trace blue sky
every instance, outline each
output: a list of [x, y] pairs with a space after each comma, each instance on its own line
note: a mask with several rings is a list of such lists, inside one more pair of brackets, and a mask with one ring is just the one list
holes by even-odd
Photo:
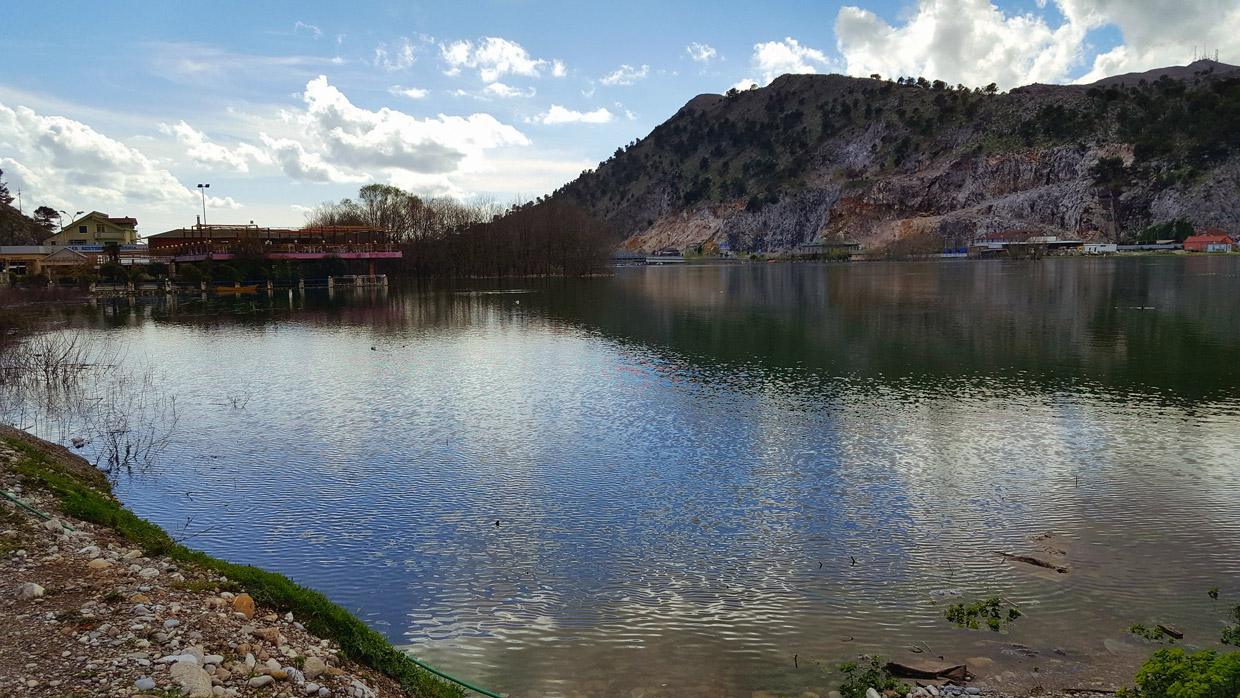
[[1223, 61], [1240, 56], [1240, 41], [1226, 27], [1240, 26], [1240, 0], [1032, 0], [992, 4], [984, 0], [938, 0], [827, 2], [619, 2], [515, 0], [486, 2], [266, 3], [19, 3], [6, 8], [0, 38], [0, 170], [28, 210], [42, 203], [69, 212], [92, 209], [137, 217], [145, 234], [194, 223], [202, 208], [196, 183], [211, 183], [207, 221], [299, 225], [307, 207], [353, 195], [366, 182], [392, 183], [425, 195], [506, 203], [547, 193], [633, 139], [642, 137], [696, 94], [767, 82], [785, 72], [918, 75], [971, 85], [1077, 81], [1190, 61], [1194, 45], [1219, 49]]

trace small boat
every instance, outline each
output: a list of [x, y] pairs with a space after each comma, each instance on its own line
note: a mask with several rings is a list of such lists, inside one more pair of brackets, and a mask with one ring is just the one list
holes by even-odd
[[228, 287], [222, 286], [214, 288], [215, 293], [257, 294], [257, 285], [248, 285], [246, 286], [238, 286]]

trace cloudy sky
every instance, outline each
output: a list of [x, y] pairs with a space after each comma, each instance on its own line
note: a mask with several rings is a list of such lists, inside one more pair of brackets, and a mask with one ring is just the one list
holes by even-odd
[[1101, 76], [1190, 62], [1195, 48], [1218, 49], [1222, 61], [1240, 64], [1240, 0], [908, 0], [712, 2], [549, 0], [320, 2], [117, 2], [11, 2], [0, 24], [0, 168], [28, 211], [41, 204], [68, 211], [94, 210], [137, 217], [145, 235], [193, 223], [203, 207], [196, 184], [210, 183], [207, 213], [209, 223], [249, 222], [275, 226], [300, 225], [306, 207], [349, 196], [367, 182], [391, 183], [422, 194], [511, 201], [546, 194], [660, 123], [696, 94], [768, 82], [784, 72], [908, 75], [971, 85], [1090, 81]]

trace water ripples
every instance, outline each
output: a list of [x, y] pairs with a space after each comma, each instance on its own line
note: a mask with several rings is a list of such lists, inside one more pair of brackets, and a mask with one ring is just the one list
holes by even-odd
[[[539, 311], [538, 293], [522, 293], [519, 312], [508, 294], [460, 294], [451, 302], [468, 306], [468, 322], [356, 327], [290, 322], [273, 331], [218, 327], [206, 343], [197, 331], [161, 325], [146, 328], [149, 358], [185, 364], [180, 404], [187, 429], [169, 460], [184, 465], [119, 484], [124, 501], [170, 530], [194, 533], [193, 544], [224, 558], [271, 567], [324, 592], [415, 653], [451, 671], [520, 695], [604, 695], [620, 686], [651, 687], [651, 695], [742, 694], [789, 680], [778, 669], [794, 653], [817, 661], [920, 642], [972, 652], [987, 639], [950, 628], [941, 616], [947, 604], [999, 594], [1026, 610], [1009, 639], [1049, 650], [1100, 627], [1117, 629], [1158, 616], [1197, 632], [1213, 628], [1204, 589], [1240, 575], [1239, 402], [1220, 399], [1188, 409], [1181, 403], [1081, 380], [1051, 386], [1013, 373], [979, 376], [962, 370], [934, 378], [846, 374], [759, 362], [704, 362], [689, 354], [573, 326]], [[245, 375], [256, 400], [244, 411], [219, 408], [210, 376]], [[1062, 559], [1072, 572], [1057, 576], [1004, 560], [996, 550]]]

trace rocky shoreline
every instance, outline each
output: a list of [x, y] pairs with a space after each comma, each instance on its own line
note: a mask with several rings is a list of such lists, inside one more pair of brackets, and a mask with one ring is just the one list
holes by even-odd
[[[0, 693], [4, 695], [52, 697], [119, 696], [124, 698], [282, 696], [371, 698], [414, 695], [384, 672], [351, 660], [338, 642], [311, 633], [296, 614], [259, 604], [241, 585], [216, 571], [165, 556], [149, 554], [114, 529], [64, 514], [64, 504], [54, 492], [43, 489], [19, 466], [28, 456], [7, 429], [0, 437], [0, 488], [27, 506], [53, 517], [45, 520], [6, 497], [0, 507], [0, 625]], [[70, 453], [49, 453], [47, 443], [24, 437], [20, 443], [42, 449], [63, 466]], [[443, 695], [461, 694], [453, 687], [446, 687]]]

